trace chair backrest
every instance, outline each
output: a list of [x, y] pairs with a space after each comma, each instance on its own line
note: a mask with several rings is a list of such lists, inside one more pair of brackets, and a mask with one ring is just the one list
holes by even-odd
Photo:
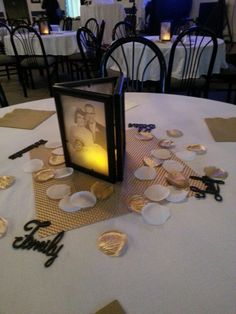
[[105, 20], [102, 20], [102, 21], [99, 28], [99, 32], [97, 36], [98, 44], [98, 45], [102, 45], [103, 38], [105, 27]]
[[[11, 41], [15, 55], [19, 64], [22, 58], [28, 58], [31, 67], [35, 65], [36, 69], [39, 65], [39, 61], [42, 67], [42, 60], [44, 61], [44, 65], [48, 67], [48, 63], [45, 50], [42, 39], [38, 32], [32, 27], [25, 25], [21, 25], [15, 28], [14, 28], [11, 34]], [[43, 57], [39, 59], [38, 56]]]
[[98, 36], [99, 32], [99, 24], [97, 20], [98, 19], [93, 18], [89, 18], [85, 23], [84, 27], [88, 28], [93, 34], [96, 38]]
[[1, 82], [0, 85], [0, 107], [7, 107], [9, 105], [7, 100], [6, 97], [5, 93], [2, 87]]
[[30, 24], [28, 20], [22, 19], [8, 19], [8, 25], [12, 27], [18, 27], [20, 25], [25, 25], [29, 26]]
[[63, 20], [62, 30], [65, 31], [71, 31], [72, 29], [73, 19], [70, 17], [65, 17]]
[[134, 36], [135, 35], [133, 31], [132, 25], [128, 22], [124, 21], [119, 21], [114, 27], [112, 31], [112, 39], [113, 41], [118, 39], [121, 38], [132, 36]]
[[77, 41], [82, 60], [85, 68], [86, 69], [87, 77], [90, 78], [93, 76], [91, 72], [91, 71], [95, 70], [94, 71], [98, 70], [101, 58], [101, 53], [100, 46], [97, 39], [92, 32], [92, 31], [85, 27], [82, 27], [77, 30]]
[[178, 68], [179, 77], [177, 77], [178, 81], [178, 89], [185, 94], [190, 95], [194, 95], [196, 91], [199, 82], [198, 78], [200, 78], [199, 69], [203, 67], [205, 71], [204, 76], [204, 85], [200, 88], [203, 88], [204, 96], [206, 97], [208, 92], [209, 84], [215, 60], [218, 47], [217, 39], [214, 33], [207, 29], [195, 26], [184, 31], [178, 35], [171, 48], [167, 74], [167, 92], [173, 92], [173, 87], [172, 82], [174, 78], [173, 75], [174, 69]]
[[5, 53], [4, 36], [12, 34], [11, 33], [11, 29], [8, 25], [3, 22], [0, 22], [0, 54], [5, 54]]
[[173, 27], [171, 31], [173, 35], [178, 35], [182, 32], [190, 28], [191, 27], [196, 26], [196, 24], [194, 20], [190, 18], [181, 18], [181, 19], [174, 21], [176, 22], [174, 26], [174, 30]]
[[156, 44], [143, 37], [127, 37], [118, 39], [109, 47], [103, 56], [100, 67], [100, 73], [102, 77], [107, 76], [110, 71], [114, 73], [123, 73], [126, 85], [126, 91], [143, 91], [150, 85], [146, 82], [150, 80], [150, 75], [155, 76], [155, 80], [152, 76], [152, 81], [154, 81], [155, 92], [165, 92], [165, 85], [166, 69], [165, 60], [161, 51]]

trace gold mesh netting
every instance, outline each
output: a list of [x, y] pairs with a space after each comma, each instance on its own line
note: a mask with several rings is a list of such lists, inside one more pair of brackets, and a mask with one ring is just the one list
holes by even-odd
[[[62, 183], [70, 185], [72, 193], [84, 190], [90, 190], [91, 185], [99, 179], [93, 177], [77, 171], [70, 177], [63, 179], [53, 179], [46, 182], [40, 183], [33, 180], [33, 184], [35, 195], [35, 200], [36, 218], [39, 220], [48, 220], [52, 223], [49, 227], [40, 229], [38, 233], [40, 237], [45, 237], [59, 232], [63, 230], [66, 231], [118, 216], [128, 213], [127, 201], [132, 196], [136, 194], [143, 194], [146, 188], [153, 184], [158, 184], [167, 185], [165, 178], [167, 172], [161, 167], [157, 167], [157, 177], [153, 180], [141, 181], [134, 177], [134, 171], [139, 167], [143, 165], [143, 156], [149, 156], [152, 149], [159, 148], [157, 139], [155, 137], [150, 141], [141, 141], [135, 138], [136, 130], [130, 130], [126, 132], [126, 151], [124, 177], [123, 182], [114, 184], [114, 193], [108, 199], [101, 201], [99, 200], [93, 208], [86, 208], [79, 211], [70, 213], [62, 210], [58, 207], [59, 201], [49, 199], [46, 194], [47, 188], [52, 185]], [[30, 158], [39, 158], [43, 160], [46, 166], [53, 167], [48, 165], [48, 160], [52, 151], [44, 147], [38, 147], [30, 152]], [[179, 162], [184, 165], [183, 174], [187, 177], [197, 174], [181, 160], [171, 153], [171, 159]], [[199, 181], [194, 181], [194, 185], [202, 189], [205, 186]], [[189, 196], [194, 195], [190, 191]]]

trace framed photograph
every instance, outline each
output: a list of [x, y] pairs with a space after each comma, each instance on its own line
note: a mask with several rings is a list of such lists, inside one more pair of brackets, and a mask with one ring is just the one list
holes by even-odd
[[41, 0], [31, 0], [31, 3], [41, 3]]
[[123, 77], [103, 78], [75, 82], [63, 83], [59, 83], [54, 86], [54, 94], [65, 159], [66, 165], [78, 170], [111, 182], [121, 181], [123, 178], [123, 173], [125, 150], [125, 138], [124, 105]]

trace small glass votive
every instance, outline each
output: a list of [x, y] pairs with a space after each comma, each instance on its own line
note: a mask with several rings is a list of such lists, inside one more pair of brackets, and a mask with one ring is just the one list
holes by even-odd
[[171, 39], [171, 22], [169, 21], [163, 21], [162, 23], [161, 21], [160, 36], [160, 40], [163, 41], [170, 41]]

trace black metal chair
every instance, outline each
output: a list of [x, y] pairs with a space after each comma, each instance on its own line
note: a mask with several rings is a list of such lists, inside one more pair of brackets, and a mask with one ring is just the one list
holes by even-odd
[[[101, 76], [116, 75], [121, 73], [125, 76], [126, 91], [146, 91], [165, 92], [165, 85], [166, 69], [165, 60], [161, 51], [153, 42], [143, 37], [127, 37], [118, 39], [110, 46], [103, 56], [100, 67], [100, 72]], [[155, 81], [150, 82], [148, 74], [150, 70], [154, 71], [156, 77]]]
[[[228, 67], [226, 68], [222, 68], [219, 74], [214, 74], [210, 85], [210, 91], [226, 91], [226, 97], [225, 101], [227, 102], [236, 104], [236, 54], [234, 53], [228, 52], [230, 53], [226, 54], [226, 59]], [[234, 91], [234, 97], [232, 97], [233, 93]]]
[[102, 43], [104, 34], [105, 26], [106, 22], [105, 24], [105, 20], [102, 20], [102, 21], [99, 27], [99, 31], [97, 35], [98, 45], [100, 45], [101, 47]]
[[100, 29], [99, 24], [97, 20], [98, 19], [93, 18], [89, 18], [85, 23], [84, 27], [88, 28], [93, 34], [95, 37], [99, 37], [98, 36]]
[[113, 41], [118, 39], [121, 38], [132, 36], [136, 35], [134, 34], [132, 25], [129, 22], [125, 21], [119, 21], [114, 27], [112, 31], [112, 39]]
[[178, 35], [182, 32], [192, 27], [197, 25], [193, 18], [186, 17], [175, 21], [174, 30], [172, 26], [171, 29], [171, 33], [174, 35]]
[[83, 79], [85, 74], [86, 78], [98, 77], [99, 66], [101, 59], [101, 44], [91, 31], [87, 27], [82, 27], [77, 30], [77, 41], [79, 49], [79, 53], [73, 55], [68, 58], [70, 65], [72, 77], [73, 78], [74, 67], [76, 71], [78, 79]]
[[72, 30], [73, 20], [71, 17], [66, 17], [63, 19], [62, 30], [65, 31], [70, 31]]
[[11, 36], [11, 40], [17, 62], [17, 66], [19, 79], [22, 86], [25, 98], [27, 95], [27, 88], [29, 80], [31, 81], [32, 88], [34, 88], [34, 84], [32, 72], [34, 70], [38, 70], [42, 74], [46, 71], [46, 77], [50, 94], [52, 97], [52, 74], [57, 73], [57, 61], [55, 57], [51, 56], [47, 56], [44, 47], [43, 42], [41, 37], [35, 29], [26, 25], [22, 25], [17, 27], [12, 31]]
[[0, 107], [5, 107], [9, 106], [5, 93], [2, 87], [1, 82], [0, 85]]
[[[217, 51], [218, 47], [217, 39], [214, 33], [207, 29], [198, 26], [194, 26], [182, 32], [178, 35], [171, 48], [167, 74], [167, 93], [177, 93], [194, 96], [199, 96], [203, 95], [206, 99], [208, 95], [209, 86]], [[205, 74], [199, 77], [199, 73], [198, 73], [201, 62], [204, 62]], [[180, 68], [178, 78], [173, 77], [173, 68], [178, 65]], [[183, 60], [183, 64], [180, 63], [180, 59]], [[180, 58], [176, 56], [181, 54]]]
[[[7, 75], [7, 78], [10, 79], [10, 74], [16, 73], [16, 60], [15, 56], [10, 56], [6, 55], [5, 50], [4, 40], [4, 36], [9, 35], [11, 34], [11, 30], [9, 26], [4, 23], [0, 22], [0, 66], [1, 69], [0, 70], [1, 74], [2, 72], [5, 73], [0, 75], [3, 76]], [[2, 68], [3, 66], [3, 70]]]

